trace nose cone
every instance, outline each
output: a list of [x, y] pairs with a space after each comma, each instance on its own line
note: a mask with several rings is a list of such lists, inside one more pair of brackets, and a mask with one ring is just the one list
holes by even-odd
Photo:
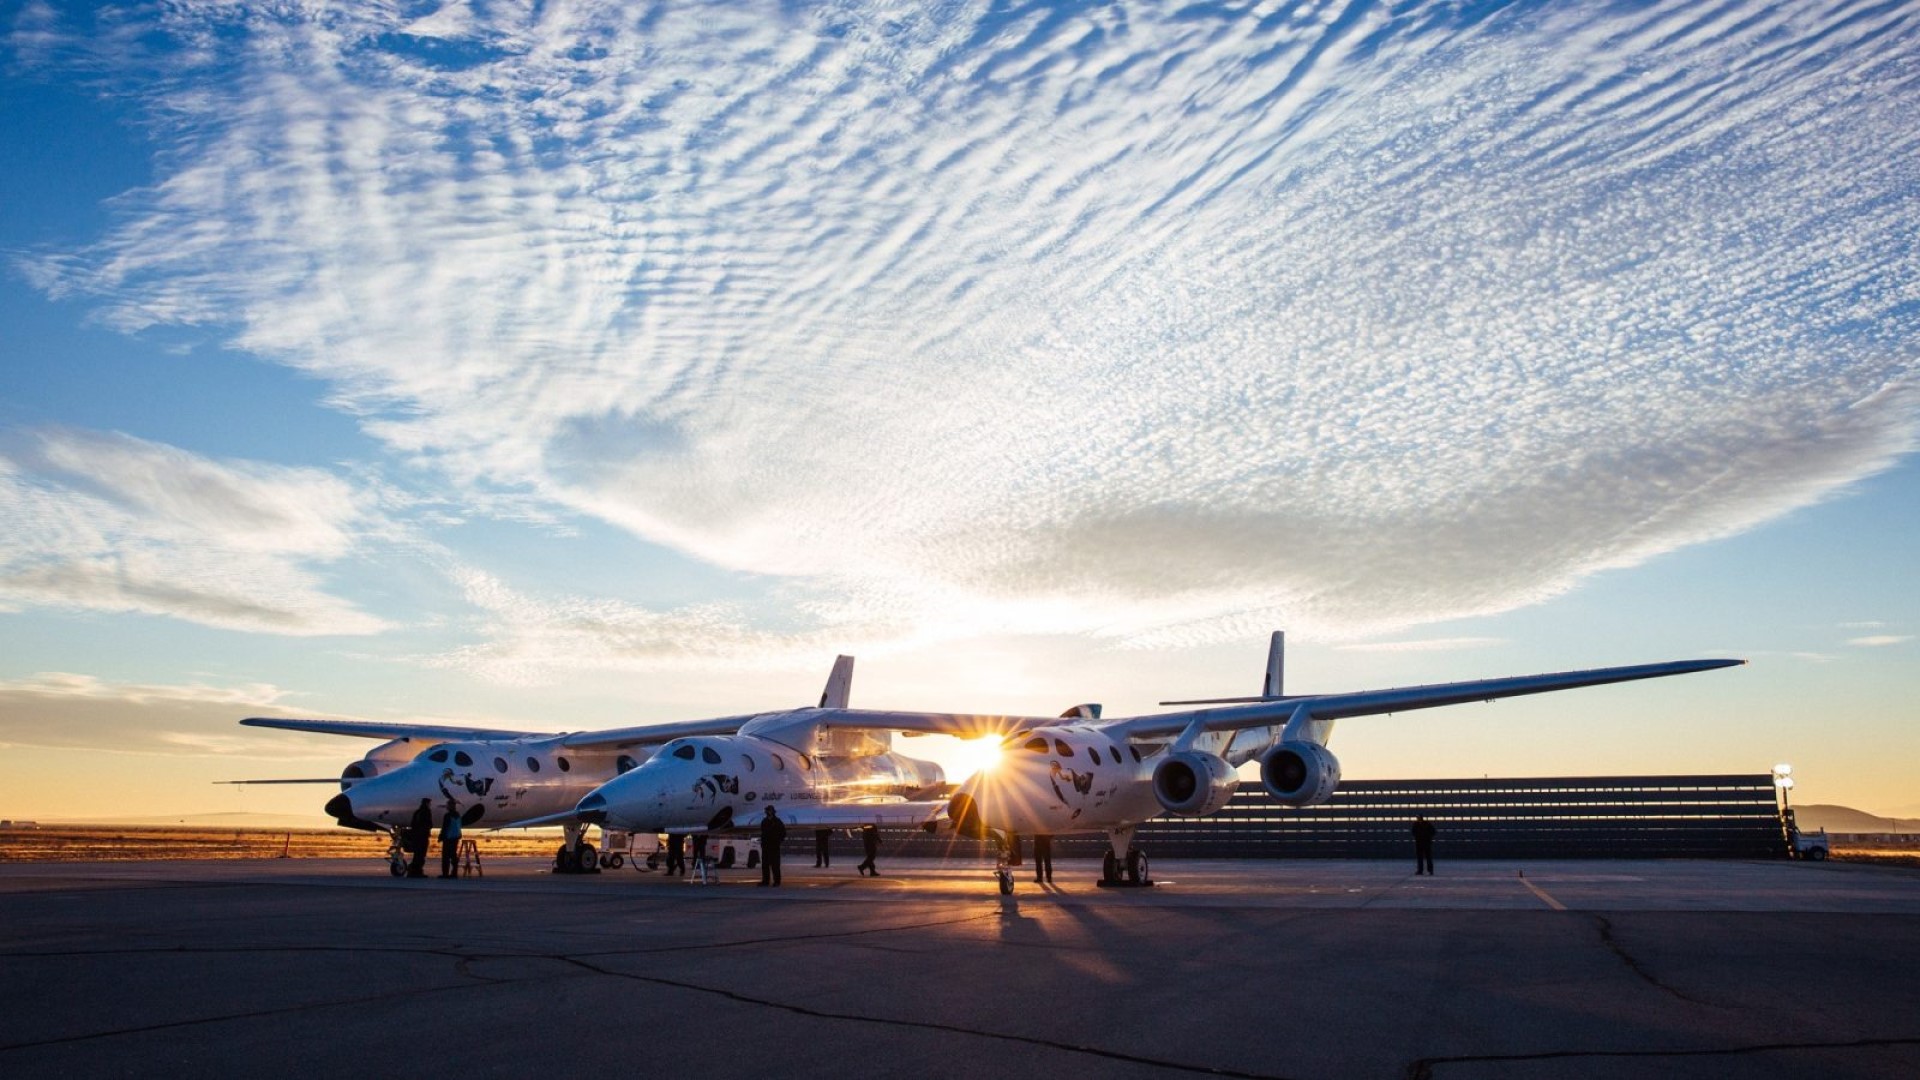
[[351, 802], [347, 794], [343, 792], [325, 803], [324, 812], [338, 820], [344, 823], [354, 818]]

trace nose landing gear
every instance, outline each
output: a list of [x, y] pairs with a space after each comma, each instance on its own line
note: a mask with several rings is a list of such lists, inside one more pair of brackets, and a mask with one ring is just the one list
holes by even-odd
[[599, 855], [595, 847], [584, 840], [586, 826], [576, 824], [564, 826], [565, 841], [556, 852], [553, 872], [558, 874], [600, 873]]

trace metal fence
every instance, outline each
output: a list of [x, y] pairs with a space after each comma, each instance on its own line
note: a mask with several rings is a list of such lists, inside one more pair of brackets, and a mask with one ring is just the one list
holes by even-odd
[[[1770, 774], [1732, 775], [1448, 779], [1344, 782], [1325, 805], [1296, 809], [1275, 804], [1258, 783], [1243, 783], [1225, 810], [1206, 818], [1158, 818], [1139, 827], [1136, 840], [1155, 858], [1411, 858], [1411, 821], [1421, 815], [1437, 827], [1436, 858], [1786, 858], [1788, 849]], [[985, 846], [946, 835], [890, 834], [888, 848], [898, 855], [983, 855]], [[1056, 858], [1096, 857], [1106, 848], [1103, 836], [1059, 837], [1055, 842]]]

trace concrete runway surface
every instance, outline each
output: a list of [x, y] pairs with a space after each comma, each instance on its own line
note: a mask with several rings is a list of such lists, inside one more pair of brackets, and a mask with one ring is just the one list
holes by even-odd
[[1166, 1077], [1199, 1074], [1265, 1078], [1920, 1077], [1920, 871], [1836, 863], [1608, 862], [1445, 863], [1436, 877], [1413, 877], [1400, 862], [1163, 862], [1156, 889], [1097, 890], [1092, 863], [1060, 861], [1053, 889], [1022, 877], [1014, 897], [999, 897], [984, 866], [895, 860], [877, 880], [791, 856], [786, 888], [756, 889], [757, 873], [736, 869], [709, 888], [626, 870], [585, 877], [553, 877], [535, 859], [495, 862], [482, 879], [395, 881], [374, 859], [0, 865], [0, 1074], [10, 1078], [122, 1076], [563, 1076], [638, 1073], [708, 1077]]

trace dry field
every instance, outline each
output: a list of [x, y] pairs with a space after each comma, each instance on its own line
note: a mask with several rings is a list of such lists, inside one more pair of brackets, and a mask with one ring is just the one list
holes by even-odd
[[[114, 861], [168, 859], [359, 858], [384, 860], [388, 845], [386, 836], [340, 829], [328, 830], [212, 829], [188, 827], [74, 825], [0, 829], [0, 862]], [[558, 844], [558, 836], [536, 834], [471, 834], [483, 856], [548, 855]]]

